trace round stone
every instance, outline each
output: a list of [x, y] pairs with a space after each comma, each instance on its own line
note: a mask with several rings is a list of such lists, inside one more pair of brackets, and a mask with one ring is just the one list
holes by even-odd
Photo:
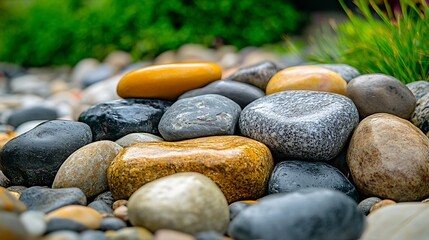
[[347, 161], [354, 181], [357, 187], [363, 194], [398, 201], [412, 201], [421, 200], [429, 196], [429, 185], [426, 183], [429, 178], [429, 139], [417, 128], [408, 121], [390, 114], [381, 113], [372, 115], [362, 120], [355, 130], [350, 143], [347, 155]]
[[409, 88], [416, 98], [417, 101], [429, 92], [429, 83], [428, 81], [420, 80], [421, 81], [417, 81], [406, 84], [407, 87]]
[[349, 65], [345, 64], [317, 64], [317, 66], [331, 70], [339, 74], [347, 83], [351, 81], [352, 79], [361, 75], [359, 71], [355, 68]]
[[47, 226], [46, 233], [50, 233], [60, 231], [66, 231], [81, 232], [89, 229], [88, 228], [88, 227], [79, 222], [76, 221], [71, 219], [61, 218], [50, 218], [47, 222]]
[[170, 229], [192, 234], [204, 231], [214, 230], [222, 233], [226, 231], [229, 221], [229, 213], [227, 201], [217, 185], [212, 180], [201, 174], [197, 173], [179, 173], [156, 180], [146, 184], [133, 194], [130, 198], [128, 205], [130, 222], [135, 226], [142, 226], [153, 232], [162, 229]]
[[364, 215], [368, 215], [370, 212], [371, 207], [375, 204], [383, 200], [379, 199], [381, 198], [375, 197], [370, 197], [363, 200], [359, 203], [357, 207], [361, 210]]
[[241, 110], [240, 106], [236, 103], [228, 98], [217, 94], [208, 94], [204, 95], [182, 99], [177, 101], [165, 112], [160, 121], [158, 127], [159, 131], [164, 139], [168, 141], [175, 141], [209, 136], [232, 135], [235, 133], [235, 129]]
[[88, 203], [88, 207], [92, 208], [104, 216], [109, 216], [113, 215], [113, 211], [112, 208], [103, 201], [101, 200], [96, 200], [98, 201], [94, 201], [89, 204]]
[[55, 218], [71, 220], [81, 224], [90, 229], [98, 229], [103, 218], [97, 211], [91, 208], [83, 206], [75, 205], [69, 205], [71, 206], [66, 206], [58, 209], [49, 213], [46, 217], [46, 221], [48, 221]]
[[123, 147], [127, 147], [135, 143], [142, 142], [159, 142], [164, 140], [162, 138], [152, 134], [148, 133], [131, 133], [117, 140], [116, 143]]
[[272, 76], [273, 76], [278, 72], [278, 68], [273, 62], [269, 61], [264, 61], [259, 63], [249, 66], [241, 68], [229, 77], [227, 78], [234, 81], [236, 81], [251, 84], [265, 91], [267, 85]]
[[283, 155], [289, 159], [309, 160], [320, 161], [327, 161], [332, 159], [339, 154], [359, 120], [358, 112], [355, 106], [351, 100], [341, 95], [329, 93], [312, 91], [285, 91], [258, 99], [250, 104], [242, 111], [239, 121], [239, 127], [242, 134], [246, 136], [266, 144], [272, 150]]
[[375, 113], [388, 113], [405, 119], [409, 119], [414, 110], [416, 103], [416, 99], [414, 95], [404, 84], [394, 77], [383, 74], [365, 74], [353, 79], [347, 86], [347, 94], [357, 106], [360, 116], [363, 118]]

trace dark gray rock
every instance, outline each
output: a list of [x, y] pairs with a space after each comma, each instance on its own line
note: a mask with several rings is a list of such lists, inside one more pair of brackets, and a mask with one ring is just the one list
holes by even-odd
[[115, 200], [111, 192], [110, 191], [106, 191], [106, 192], [100, 194], [93, 200], [96, 201], [100, 200], [104, 202], [109, 206], [112, 207], [113, 204]]
[[232, 100], [238, 104], [243, 108], [255, 100], [266, 95], [262, 90], [252, 85], [240, 82], [234, 81], [223, 80], [219, 80], [211, 83], [202, 88], [191, 90], [181, 95], [179, 98], [180, 99], [198, 96], [208, 94], [218, 94], [226, 97]]
[[406, 84], [406, 85], [411, 91], [415, 96], [417, 101], [429, 92], [429, 82], [424, 80], [419, 80], [421, 81], [417, 81], [410, 83]]
[[4, 175], [2, 171], [0, 171], [0, 187], [4, 187], [5, 188], [9, 187], [10, 183], [10, 180]]
[[115, 69], [112, 67], [106, 64], [102, 64], [98, 66], [94, 69], [94, 70], [90, 72], [83, 78], [83, 83], [82, 81], [83, 87], [84, 88], [88, 87], [91, 85], [104, 80], [114, 75], [115, 73]]
[[114, 217], [107, 217], [102, 220], [100, 224], [100, 230], [104, 231], [113, 230], [115, 231], [123, 228], [127, 227], [127, 223], [122, 220], [118, 218]]
[[417, 101], [415, 109], [411, 117], [410, 121], [421, 130], [422, 130], [422, 132], [426, 134], [429, 130], [429, 93], [422, 97]]
[[172, 141], [188, 139], [207, 136], [226, 135], [230, 135], [234, 134], [237, 123], [241, 110], [240, 106], [230, 99], [220, 95], [212, 94], [205, 95], [182, 99], [175, 102], [165, 113], [160, 120], [158, 128], [163, 138], [168, 141]]
[[88, 124], [91, 128], [94, 141], [103, 140], [110, 140], [114, 141], [128, 134], [138, 132], [145, 132], [159, 135], [158, 126], [160, 119], [164, 113], [171, 104], [171, 102], [162, 100], [152, 99], [121, 99], [98, 104], [93, 106], [80, 114], [79, 121]]
[[57, 172], [62, 164], [67, 158], [71, 154], [78, 149], [92, 141], [92, 137], [91, 130], [88, 125], [79, 122], [60, 120], [53, 120], [41, 124], [29, 131], [7, 142], [0, 152], [0, 168], [13, 185], [36, 186], [51, 186]]
[[257, 64], [242, 68], [237, 71], [228, 78], [230, 80], [242, 82], [246, 83], [251, 84], [265, 91], [267, 85], [272, 76], [274, 76], [279, 70], [276, 65], [272, 62], [268, 61], [264, 61]]
[[53, 120], [59, 117], [56, 109], [48, 107], [40, 106], [33, 106], [31, 107], [27, 107], [14, 110], [9, 113], [9, 115], [6, 120], [6, 123], [16, 128], [17, 127], [23, 123], [30, 121], [37, 120]]
[[313, 162], [289, 160], [277, 163], [271, 175], [268, 186], [268, 192], [269, 194], [293, 192], [305, 188], [325, 188], [340, 191], [352, 198], [354, 201], [358, 201], [358, 193], [354, 185], [336, 168], [324, 162]]
[[101, 200], [96, 200], [98, 201], [94, 201], [89, 204], [88, 203], [88, 207], [92, 208], [98, 212], [103, 215], [106, 215], [113, 214], [113, 209], [105, 202]]
[[46, 233], [51, 233], [53, 232], [67, 230], [67, 231], [80, 232], [87, 230], [88, 230], [88, 227], [78, 222], [69, 219], [61, 218], [51, 218], [47, 223]]
[[361, 201], [357, 206], [359, 210], [361, 210], [364, 215], [368, 215], [370, 212], [371, 207], [377, 203], [383, 200], [377, 197], [370, 197]]
[[80, 240], [108, 240], [108, 239], [104, 233], [105, 232], [93, 230], [85, 230], [87, 231], [83, 231], [80, 235]]
[[345, 64], [318, 64], [317, 66], [331, 70], [339, 74], [347, 83], [351, 81], [353, 78], [357, 77], [362, 74], [355, 68], [349, 65]]
[[68, 205], [81, 205], [86, 206], [87, 200], [85, 194], [78, 188], [69, 188], [53, 189], [36, 186], [28, 188], [21, 193], [20, 200], [22, 202], [26, 205], [28, 210], [40, 211], [41, 212], [48, 213], [52, 211]]
[[349, 136], [359, 121], [358, 111], [352, 101], [348, 98], [338, 94], [324, 92], [306, 91], [286, 91], [270, 95], [259, 99], [251, 103], [242, 111], [239, 122], [240, 131], [243, 135], [264, 143], [274, 151], [280, 153], [287, 159], [327, 161], [337, 156], [345, 144]]
[[237, 240], [259, 239], [270, 240], [286, 239], [303, 240], [345, 240], [358, 239], [362, 233], [365, 225], [365, 219], [363, 214], [358, 210], [354, 201], [341, 192], [325, 189], [305, 189], [294, 193], [270, 195], [260, 200], [260, 203], [250, 206], [241, 213], [230, 223], [228, 232], [230, 236]]

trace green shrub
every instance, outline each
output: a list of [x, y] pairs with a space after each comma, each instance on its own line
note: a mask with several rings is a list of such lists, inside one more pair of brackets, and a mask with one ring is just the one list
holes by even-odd
[[304, 18], [287, 1], [281, 0], [264, 1], [256, 0], [166, 0], [162, 1], [154, 0], [145, 0], [141, 1], [129, 0], [33, 0], [29, 1], [17, 1], [13, 4], [8, 5], [8, 16], [1, 19], [0, 60], [26, 65], [36, 66], [56, 64], [74, 64], [81, 59], [87, 57], [93, 57], [101, 59], [112, 50], [122, 50], [130, 52], [135, 59], [154, 56], [168, 49], [174, 49], [185, 43], [199, 43], [209, 47], [217, 37], [223, 39], [225, 43], [235, 45], [240, 48], [251, 45], [255, 46], [280, 41], [284, 34], [295, 33]]
[[337, 34], [331, 35], [321, 35], [316, 41], [316, 50], [311, 56], [312, 60], [328, 63], [333, 62], [345, 63], [354, 66], [364, 73], [384, 73], [395, 77], [405, 83], [411, 82], [423, 79], [429, 80], [429, 8], [424, 0], [419, 4], [411, 0], [401, 0], [401, 13], [395, 15], [388, 4], [386, 2], [383, 10], [371, 0], [358, 0], [354, 2], [362, 15], [357, 15], [345, 7], [344, 2], [340, 0], [349, 17], [348, 21], [340, 24], [334, 29]]

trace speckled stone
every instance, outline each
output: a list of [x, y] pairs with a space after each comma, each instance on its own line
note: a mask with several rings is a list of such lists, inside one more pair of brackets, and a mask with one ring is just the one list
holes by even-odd
[[98, 229], [103, 218], [97, 211], [91, 208], [83, 206], [75, 205], [72, 205], [63, 207], [51, 212], [45, 217], [48, 222], [51, 219], [58, 218], [71, 220], [81, 224], [85, 226], [90, 229]]
[[287, 192], [293, 192], [305, 188], [324, 188], [341, 191], [342, 192], [354, 200], [358, 202], [358, 192], [352, 183], [336, 168], [323, 162], [312, 162], [292, 160], [288, 160], [277, 163], [271, 175], [268, 186], [268, 193], [271, 194]]
[[347, 156], [347, 161], [354, 181], [358, 189], [364, 194], [397, 201], [410, 201], [421, 200], [429, 196], [429, 187], [428, 183], [429, 175], [429, 139], [417, 128], [408, 121], [389, 114], [382, 113], [372, 115], [362, 120], [355, 130], [350, 143]]
[[429, 133], [429, 94], [426, 94], [417, 101], [415, 110], [414, 111], [411, 117], [410, 121], [421, 130], [425, 133]]
[[251, 84], [265, 91], [267, 85], [272, 76], [276, 74], [278, 70], [277, 66], [272, 62], [268, 61], [264, 61], [247, 67], [241, 68], [228, 78], [228, 79], [245, 83]]
[[265, 92], [258, 88], [252, 85], [240, 82], [234, 81], [223, 80], [219, 80], [211, 83], [202, 88], [192, 90], [183, 94], [178, 98], [180, 99], [198, 96], [206, 94], [216, 94], [224, 96], [232, 100], [238, 104], [243, 108], [255, 100], [264, 96], [265, 96]]
[[135, 143], [140, 142], [159, 142], [164, 140], [162, 138], [152, 134], [148, 133], [131, 133], [117, 140], [116, 143], [123, 147], [127, 147]]
[[216, 182], [226, 197], [229, 203], [243, 199], [255, 199], [261, 197], [265, 191], [269, 176], [273, 168], [273, 160], [269, 149], [263, 144], [248, 138], [237, 136], [215, 136], [176, 142], [164, 142], [138, 143], [124, 149], [112, 163], [107, 172], [110, 189], [117, 199], [126, 199], [141, 186], [156, 179], [179, 172], [198, 172], [207, 176]]
[[343, 193], [327, 189], [305, 189], [293, 193], [268, 195], [270, 196], [261, 199], [260, 203], [250, 206], [237, 216], [229, 225], [228, 234], [236, 240], [262, 239], [267, 240], [290, 239], [323, 240], [341, 240], [358, 239], [364, 229], [365, 221], [364, 215], [356, 208], [356, 203]]
[[20, 201], [13, 196], [9, 191], [2, 187], [0, 187], [0, 211], [5, 211], [10, 212], [21, 213], [25, 211], [27, 207], [26, 208], [25, 204]]
[[360, 116], [363, 118], [375, 113], [389, 113], [405, 119], [409, 119], [416, 105], [416, 99], [414, 95], [404, 84], [394, 77], [383, 74], [365, 74], [353, 79], [347, 86], [347, 94], [357, 106]]
[[354, 127], [358, 124], [359, 118], [357, 109], [351, 100], [341, 95], [323, 92], [307, 91], [285, 91], [258, 99], [247, 106], [242, 112], [239, 121], [239, 127], [243, 135], [264, 143], [272, 150], [283, 154], [286, 158], [304, 160], [326, 161], [332, 159], [337, 156], [345, 144]]
[[371, 207], [375, 204], [383, 200], [379, 199], [381, 198], [375, 197], [370, 197], [363, 200], [359, 203], [357, 207], [361, 210], [363, 214], [368, 215], [370, 212]]
[[208, 231], [212, 230], [222, 232], [226, 232], [229, 221], [229, 214], [228, 205], [225, 197], [217, 185], [209, 178], [200, 173], [179, 173], [169, 176], [161, 178], [146, 184], [136, 191], [130, 198], [128, 204], [130, 222], [135, 226], [142, 226], [153, 232], [162, 229], [169, 229], [183, 232], [193, 234], [203, 231]]
[[152, 240], [153, 236], [151, 232], [150, 233], [147, 229], [140, 227], [128, 227], [117, 231], [107, 237], [110, 240]]
[[86, 123], [90, 126], [93, 133], [93, 137], [94, 141], [103, 140], [110, 140], [114, 141], [128, 134], [138, 132], [145, 132], [159, 135], [158, 128], [159, 121], [164, 113], [171, 104], [172, 102], [154, 99], [123, 99], [97, 104], [80, 114], [79, 121]]
[[415, 96], [417, 101], [429, 92], [429, 83], [428, 81], [420, 80], [421, 81], [417, 81], [406, 84], [406, 85], [411, 91]]
[[384, 207], [396, 204], [396, 202], [392, 200], [388, 199], [385, 199], [381, 201], [376, 203], [371, 207], [370, 212], [371, 214], [375, 211], [383, 207]]
[[114, 200], [112, 193], [110, 191], [106, 191], [106, 192], [100, 194], [93, 200], [95, 201], [100, 200], [104, 202], [111, 207], [112, 207]]
[[368, 216], [367, 221], [367, 226], [365, 231], [360, 239], [363, 240], [386, 239], [414, 239], [425, 240], [429, 235], [429, 229], [427, 225], [427, 220], [429, 217], [429, 204], [413, 203], [399, 203], [394, 205], [381, 208]]
[[26, 230], [25, 226], [22, 224], [20, 220], [18, 215], [14, 213], [0, 211], [0, 235], [1, 239], [14, 240], [25, 240], [30, 238], [30, 236]]
[[208, 94], [189, 98], [185, 98], [177, 101], [165, 112], [160, 121], [158, 127], [159, 131], [164, 139], [168, 141], [175, 141], [209, 136], [230, 135], [234, 134], [237, 123], [241, 110], [240, 106], [236, 103], [228, 98], [217, 94]]
[[107, 169], [112, 161], [119, 153], [123, 148], [115, 142], [105, 140], [91, 143], [77, 150], [66, 159], [58, 171], [52, 186], [54, 188], [68, 188], [75, 187], [81, 189], [88, 199], [89, 198], [108, 190], [108, 186], [106, 173]]
[[357, 77], [362, 74], [355, 68], [349, 65], [345, 64], [317, 64], [317, 66], [331, 70], [339, 74], [347, 83], [351, 81], [353, 78]]

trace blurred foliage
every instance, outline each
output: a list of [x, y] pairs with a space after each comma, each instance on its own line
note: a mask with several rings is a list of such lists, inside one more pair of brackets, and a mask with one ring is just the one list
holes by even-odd
[[395, 77], [405, 83], [421, 80], [429, 80], [429, 8], [426, 0], [403, 0], [399, 1], [400, 6], [392, 6], [385, 0], [381, 3], [369, 0], [356, 0], [355, 3], [360, 14], [355, 14], [340, 0], [349, 18], [346, 22], [333, 26], [335, 34], [318, 35], [315, 41], [315, 51], [311, 56], [311, 60], [327, 63], [345, 63], [354, 66], [363, 73], [384, 73]]
[[298, 13], [288, 1], [282, 0], [263, 1], [257, 0], [166, 0], [162, 1], [154, 0], [135, 1], [131, 0], [2, 0], [8, 2], [0, 5], [0, 9], [4, 13], [0, 20], [0, 61], [6, 61], [29, 66], [55, 65], [62, 64], [75, 64], [81, 59], [88, 57], [102, 59], [110, 52], [114, 50], [122, 50], [130, 52], [135, 59], [150, 58], [166, 50], [174, 49], [185, 43], [199, 43], [210, 47], [216, 39], [221, 39], [226, 44], [231, 44], [240, 48], [247, 46], [259, 46], [263, 44], [281, 41], [284, 35], [296, 32], [305, 17]]

